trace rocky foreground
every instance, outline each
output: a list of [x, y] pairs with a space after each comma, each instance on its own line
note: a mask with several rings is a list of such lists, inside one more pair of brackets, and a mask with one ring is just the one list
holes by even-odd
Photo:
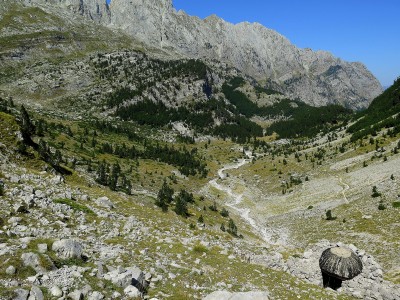
[[[105, 190], [97, 194], [89, 194], [67, 183], [63, 177], [45, 171], [34, 173], [11, 162], [2, 154], [0, 168], [5, 192], [1, 204], [1, 232], [0, 256], [2, 260], [0, 285], [10, 291], [10, 299], [139, 299], [180, 299], [179, 296], [161, 290], [149, 297], [145, 292], [155, 289], [161, 283], [174, 286], [183, 280], [187, 288], [193, 291], [192, 298], [219, 299], [279, 299], [267, 290], [257, 292], [260, 288], [252, 284], [241, 283], [244, 289], [256, 292], [229, 292], [237, 283], [228, 278], [226, 282], [212, 282], [206, 289], [201, 282], [209, 277], [210, 272], [216, 271], [207, 259], [207, 250], [217, 246], [221, 255], [226, 256], [227, 261], [241, 261], [251, 266], [264, 266], [291, 274], [301, 281], [311, 283], [307, 288], [322, 286], [322, 279], [318, 264], [318, 260], [323, 250], [334, 245], [326, 241], [322, 241], [305, 251], [303, 255], [284, 259], [278, 248], [261, 251], [250, 247], [246, 241], [238, 240], [228, 244], [200, 231], [200, 236], [194, 236], [189, 229], [182, 229], [182, 224], [176, 224], [168, 230], [160, 230], [161, 222], [150, 218], [144, 219], [125, 213], [123, 195], [110, 200]], [[362, 259], [364, 267], [362, 274], [347, 282], [336, 292], [330, 291], [325, 297], [334, 299], [348, 295], [361, 299], [400, 299], [400, 288], [384, 280], [382, 269], [372, 256], [352, 245], [347, 245]], [[183, 247], [183, 255], [175, 252], [176, 247]], [[222, 291], [205, 295], [210, 288]], [[202, 254], [195, 258], [190, 254], [194, 251]], [[144, 241], [148, 242], [149, 247], [142, 246]], [[305, 293], [305, 298], [309, 289], [297, 293]], [[263, 274], [253, 273], [254, 278]], [[295, 291], [299, 288], [288, 286]], [[11, 289], [17, 296], [12, 296]]]

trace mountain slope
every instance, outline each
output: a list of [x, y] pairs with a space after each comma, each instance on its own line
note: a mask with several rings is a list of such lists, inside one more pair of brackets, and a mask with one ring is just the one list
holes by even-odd
[[383, 128], [389, 128], [388, 133], [392, 135], [396, 134], [400, 132], [400, 77], [396, 81], [379, 96], [373, 100], [368, 109], [359, 114], [360, 119], [348, 128], [348, 132], [353, 133], [352, 139], [355, 140], [362, 138], [370, 134], [375, 135]]
[[238, 69], [291, 98], [298, 98], [308, 104], [315, 106], [330, 104], [339, 104], [354, 109], [366, 108], [370, 101], [382, 92], [382, 87], [373, 75], [360, 63], [348, 63], [324, 51], [313, 51], [296, 47], [280, 34], [257, 23], [251, 24], [246, 22], [235, 25], [228, 23], [214, 15], [203, 20], [196, 17], [189, 16], [182, 11], [177, 11], [173, 8], [172, 1], [113, 0], [109, 8], [104, 0], [65, 0], [61, 1], [29, 0], [20, 0], [26, 4], [33, 5], [44, 5], [49, 9], [66, 9], [96, 22], [124, 32], [147, 45], [162, 50], [176, 58], [186, 57], [199, 59], [218, 60]]
[[371, 100], [381, 93], [382, 89], [379, 83], [369, 71], [360, 63], [349, 63], [342, 60], [325, 51], [314, 52], [309, 49], [301, 49], [297, 48], [281, 35], [256, 23], [252, 24], [246, 22], [235, 25], [228, 23], [214, 15], [202, 20], [196, 17], [189, 16], [182, 11], [176, 12], [172, 5], [172, 0], [160, 1], [141, 1], [113, 0], [110, 7], [112, 27], [121, 28], [126, 32], [150, 45], [168, 50], [173, 50], [192, 58], [199, 58], [216, 59], [227, 63], [252, 76], [273, 86], [279, 86], [287, 96], [298, 98], [309, 104], [318, 106], [330, 103], [340, 104], [357, 109], [366, 107]]

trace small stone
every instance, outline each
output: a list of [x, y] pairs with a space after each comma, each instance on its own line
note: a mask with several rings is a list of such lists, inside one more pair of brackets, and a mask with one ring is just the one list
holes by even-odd
[[43, 293], [40, 288], [36, 286], [32, 286], [29, 296], [28, 300], [44, 300], [44, 296]]
[[70, 298], [72, 300], [83, 300], [84, 298], [84, 297], [83, 293], [79, 290], [76, 290], [68, 294], [68, 298]]
[[10, 275], [14, 275], [16, 272], [16, 268], [14, 266], [10, 265], [6, 270], [6, 274]]
[[14, 289], [15, 297], [14, 296], [13, 300], [27, 300], [29, 295], [29, 291], [24, 289], [16, 289], [15, 291]]
[[52, 250], [56, 252], [58, 257], [63, 258], [61, 259], [76, 258], [81, 258], [82, 254], [82, 245], [78, 242], [74, 240], [70, 239], [64, 239], [66, 240], [61, 240], [54, 242], [52, 246]]
[[53, 297], [62, 297], [63, 293], [61, 289], [57, 286], [53, 286], [52, 288], [51, 286], [50, 293]]
[[24, 266], [28, 266], [33, 268], [37, 273], [43, 272], [47, 271], [41, 266], [40, 261], [40, 259], [38, 255], [34, 253], [30, 252], [28, 253], [23, 253], [21, 256]]
[[101, 293], [97, 291], [92, 292], [88, 297], [88, 300], [100, 300], [105, 299], [104, 295]]
[[131, 298], [137, 298], [141, 297], [141, 294], [139, 290], [135, 287], [131, 285], [127, 287], [124, 290], [124, 294]]
[[105, 197], [102, 197], [98, 198], [95, 202], [100, 206], [111, 209], [116, 207], [115, 206], [114, 203], [109, 200], [109, 198], [104, 196]]
[[48, 248], [47, 244], [38, 244], [38, 251], [41, 253], [46, 253], [48, 250]]
[[15, 204], [13, 207], [15, 212], [18, 213], [29, 213], [28, 209], [27, 208], [24, 204]]

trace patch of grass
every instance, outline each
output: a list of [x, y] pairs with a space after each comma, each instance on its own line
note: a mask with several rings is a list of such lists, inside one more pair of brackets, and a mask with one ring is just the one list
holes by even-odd
[[75, 201], [68, 199], [57, 199], [53, 200], [54, 203], [63, 204], [64, 204], [68, 206], [75, 211], [80, 211], [90, 215], [95, 215], [95, 214], [91, 209], [84, 205], [80, 204]]
[[396, 201], [392, 203], [393, 208], [400, 208], [400, 201]]
[[208, 248], [205, 246], [199, 243], [196, 243], [193, 248], [193, 252], [198, 253], [206, 253], [208, 252]]
[[0, 290], [0, 299], [14, 299], [16, 295], [14, 291], [13, 290], [8, 288], [2, 287]]
[[51, 248], [53, 241], [52, 239], [39, 238], [34, 240], [33, 240], [29, 242], [28, 246], [28, 250], [29, 249], [33, 251], [38, 251], [38, 245], [41, 244], [47, 244], [48, 248], [48, 249], [52, 249]]
[[82, 259], [77, 258], [61, 259], [56, 258], [54, 259], [53, 260], [54, 264], [57, 268], [61, 268], [63, 266], [84, 266], [86, 262]]

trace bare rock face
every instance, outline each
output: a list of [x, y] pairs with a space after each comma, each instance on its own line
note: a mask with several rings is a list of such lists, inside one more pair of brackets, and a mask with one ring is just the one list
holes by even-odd
[[21, 0], [26, 4], [38, 4], [57, 5], [61, 7], [69, 9], [94, 21], [109, 24], [111, 15], [106, 0]]
[[138, 39], [155, 47], [173, 51], [189, 57], [196, 58], [216, 59], [225, 62], [254, 77], [259, 80], [266, 80], [271, 86], [280, 87], [282, 92], [291, 97], [298, 97], [305, 102], [317, 106], [333, 103], [339, 103], [354, 108], [362, 108], [367, 106], [371, 100], [382, 92], [382, 86], [363, 64], [346, 62], [325, 51], [319, 51], [315, 52], [309, 49], [300, 49], [291, 44], [289, 40], [280, 34], [257, 23], [251, 23], [246, 22], [235, 25], [227, 22], [213, 15], [203, 20], [174, 9], [171, 0], [113, 0], [110, 7], [111, 13], [111, 26], [121, 29]]

